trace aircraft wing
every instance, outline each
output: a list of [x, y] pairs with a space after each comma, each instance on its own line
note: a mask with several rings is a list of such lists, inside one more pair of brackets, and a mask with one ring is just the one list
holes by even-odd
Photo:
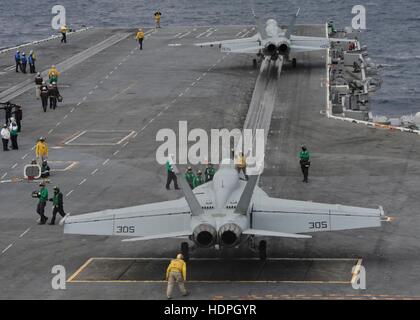
[[312, 51], [326, 49], [330, 47], [330, 42], [353, 42], [356, 40], [352, 39], [331, 38], [321, 37], [298, 36], [291, 36], [291, 50], [297, 52]]
[[375, 227], [381, 226], [381, 221], [384, 217], [384, 212], [382, 208], [374, 209], [341, 205], [316, 203], [312, 202], [280, 199], [265, 197], [257, 197], [254, 201], [252, 213], [252, 220], [251, 229], [273, 232], [277, 232], [289, 234], [328, 231], [332, 231], [353, 229]]
[[196, 43], [193, 45], [201, 47], [209, 47], [218, 46], [222, 52], [245, 53], [258, 53], [262, 49], [260, 40], [258, 34], [254, 35], [254, 36], [246, 38], [242, 38], [226, 40], [210, 42], [200, 43]]
[[174, 237], [191, 235], [191, 213], [188, 205], [184, 198], [176, 200], [159, 202], [155, 203], [117, 209], [111, 209], [73, 216], [64, 218], [64, 233], [71, 234], [100, 235], [111, 235], [137, 237], [146, 237], [149, 239], [164, 238], [169, 236]]

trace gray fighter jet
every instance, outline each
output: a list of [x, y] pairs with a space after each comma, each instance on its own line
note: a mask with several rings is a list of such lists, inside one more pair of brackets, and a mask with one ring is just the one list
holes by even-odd
[[71, 234], [124, 236], [129, 238], [122, 241], [133, 241], [183, 237], [191, 241], [181, 243], [181, 251], [187, 260], [189, 255], [189, 243], [193, 242], [194, 248], [229, 247], [236, 247], [246, 242], [250, 245], [251, 249], [258, 250], [261, 259], [266, 259], [266, 240], [257, 241], [259, 237], [311, 238], [311, 235], [301, 234], [325, 231], [334, 231], [381, 226], [384, 215], [382, 207], [376, 209], [271, 198], [258, 186], [259, 175], [251, 175], [247, 181], [241, 179], [232, 161], [228, 160], [223, 162], [212, 180], [192, 190], [175, 165], [173, 167], [184, 195], [181, 199], [148, 204], [118, 209], [114, 209], [79, 215], [66, 217], [60, 222], [64, 224], [64, 233]]
[[[299, 8], [297, 12], [293, 17], [286, 31], [278, 26], [277, 20], [271, 19], [267, 20], [265, 26], [263, 26], [253, 12], [256, 22], [259, 31], [252, 37], [242, 38], [201, 43], [196, 43], [195, 46], [206, 47], [218, 46], [222, 52], [237, 53], [255, 54], [260, 57], [269, 57], [273, 60], [277, 60], [279, 56], [283, 57], [285, 61], [292, 62], [293, 67], [296, 67], [297, 61], [294, 55], [296, 53], [320, 50], [330, 48], [330, 42], [349, 42], [355, 40], [323, 37], [301, 36], [293, 35], [296, 20], [300, 10]], [[253, 63], [256, 64], [256, 58]]]

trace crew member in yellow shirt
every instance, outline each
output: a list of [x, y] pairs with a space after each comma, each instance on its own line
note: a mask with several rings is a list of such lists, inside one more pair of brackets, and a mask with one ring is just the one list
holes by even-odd
[[139, 29], [136, 35], [136, 40], [138, 40], [139, 44], [139, 49], [142, 50], [144, 37], [144, 33], [142, 29]]
[[183, 258], [183, 254], [178, 254], [176, 259], [171, 260], [166, 272], [166, 280], [168, 281], [167, 290], [167, 298], [170, 299], [172, 298], [172, 293], [175, 281], [177, 282], [180, 290], [183, 296], [187, 296], [189, 294], [185, 288], [186, 274], [186, 264]]

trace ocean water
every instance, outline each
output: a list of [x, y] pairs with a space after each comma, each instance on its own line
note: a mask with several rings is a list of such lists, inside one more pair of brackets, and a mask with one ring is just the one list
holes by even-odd
[[383, 82], [381, 90], [377, 92], [372, 101], [372, 110], [376, 115], [399, 116], [420, 112], [420, 0], [372, 0], [368, 1], [312, 0], [285, 1], [279, 0], [151, 0], [144, 1], [136, 0], [53, 0], [19, 0], [9, 1], [1, 0], [0, 5], [0, 48], [7, 47], [47, 37], [56, 32], [50, 28], [52, 16], [51, 9], [54, 4], [61, 4], [66, 8], [67, 24], [76, 29], [84, 25], [99, 27], [125, 27], [154, 26], [153, 13], [158, 8], [162, 13], [162, 27], [179, 26], [221, 25], [238, 24], [254, 24], [251, 12], [252, 6], [262, 19], [275, 18], [281, 24], [287, 24], [299, 6], [301, 9], [298, 23], [322, 23], [331, 18], [339, 29], [351, 25], [351, 8], [358, 4], [364, 5], [367, 11], [367, 31], [361, 34], [360, 39], [368, 48], [369, 54], [375, 63], [382, 65], [381, 72]]

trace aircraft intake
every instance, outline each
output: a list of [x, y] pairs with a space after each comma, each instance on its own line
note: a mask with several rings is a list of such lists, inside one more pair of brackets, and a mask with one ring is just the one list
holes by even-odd
[[219, 237], [221, 245], [228, 247], [231, 247], [236, 245], [240, 240], [241, 235], [242, 233], [242, 229], [236, 224], [230, 223], [222, 226], [219, 230]]
[[208, 224], [201, 224], [195, 228], [193, 234], [194, 240], [198, 246], [203, 247], [205, 248], [210, 247], [214, 244], [216, 240], [217, 232], [215, 228], [212, 225]]

